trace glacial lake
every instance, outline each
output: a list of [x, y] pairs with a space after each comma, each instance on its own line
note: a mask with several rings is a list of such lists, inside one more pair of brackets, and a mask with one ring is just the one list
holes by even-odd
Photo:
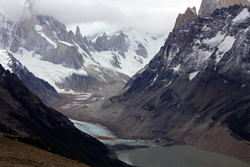
[[119, 159], [131, 165], [134, 165], [140, 167], [250, 167], [249, 165], [242, 162], [235, 158], [231, 157], [225, 156], [218, 154], [204, 151], [191, 146], [184, 145], [180, 146], [179, 144], [175, 146], [165, 147], [152, 147], [144, 149], [126, 150], [121, 151], [117, 151], [118, 156], [119, 154]]

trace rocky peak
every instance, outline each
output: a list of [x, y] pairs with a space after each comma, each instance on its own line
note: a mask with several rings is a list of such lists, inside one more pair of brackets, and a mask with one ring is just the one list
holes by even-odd
[[98, 36], [98, 39], [97, 37], [96, 42], [94, 46], [97, 51], [99, 52], [104, 51], [111, 51], [109, 50], [113, 51], [112, 50], [109, 44], [106, 33], [105, 32], [101, 35], [103, 36]]
[[84, 51], [89, 55], [91, 55], [89, 51], [89, 49], [87, 49], [88, 43], [88, 41], [85, 35], [85, 37], [82, 36], [79, 26], [77, 26], [76, 29], [75, 37], [76, 37], [77, 42]]
[[145, 47], [140, 43], [139, 43], [137, 47], [136, 54], [143, 57], [144, 58], [148, 58], [148, 53]]
[[196, 16], [197, 14], [196, 7], [195, 6], [192, 8], [188, 7], [188, 9], [192, 11]]
[[82, 37], [79, 26], [77, 26], [76, 29], [76, 36], [81, 36]]
[[249, 1], [247, 0], [219, 0], [219, 3], [221, 7], [226, 7], [226, 8], [230, 6], [237, 5], [249, 6]]
[[249, 1], [247, 0], [202, 0], [202, 3], [200, 7], [199, 14], [200, 16], [204, 17], [208, 14], [214, 13], [213, 12], [217, 9], [219, 9], [224, 7], [228, 8], [230, 6], [238, 5], [249, 6]]
[[200, 5], [199, 15], [203, 17], [204, 17], [208, 14], [209, 14], [213, 13], [216, 9], [220, 9], [221, 7], [217, 0], [202, 0], [201, 7]]
[[175, 27], [174, 25], [174, 30], [175, 30], [182, 26], [190, 20], [191, 20], [197, 17], [197, 15], [196, 8], [194, 7], [192, 8], [187, 8], [187, 9], [184, 14], [179, 14], [176, 20]]

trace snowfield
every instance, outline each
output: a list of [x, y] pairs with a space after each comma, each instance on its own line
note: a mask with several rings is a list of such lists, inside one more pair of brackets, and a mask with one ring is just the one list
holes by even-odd
[[[101, 66], [110, 69], [110, 70], [120, 72], [125, 74], [131, 77], [137, 72], [145, 66], [156, 54], [164, 44], [165, 37], [158, 38], [149, 34], [138, 31], [137, 31], [133, 29], [130, 30], [122, 32], [127, 36], [126, 41], [126, 42], [129, 46], [128, 52], [125, 52], [125, 58], [119, 54], [115, 51], [90, 52], [93, 58], [96, 62], [99, 62]], [[88, 39], [92, 41], [93, 43], [97, 38], [99, 36], [103, 36], [104, 33], [109, 37], [119, 32], [119, 31], [112, 29], [101, 29], [95, 31], [88, 36]], [[139, 43], [141, 43], [146, 49], [148, 53], [148, 57], [144, 58], [136, 54], [135, 50], [136, 51]], [[120, 63], [121, 69], [120, 68], [116, 68], [110, 63], [114, 60], [112, 58], [114, 54], [118, 57]], [[142, 60], [142, 63], [140, 63], [136, 60]]]
[[[39, 55], [34, 53], [34, 51], [28, 51], [21, 47], [18, 53], [10, 53], [28, 69], [32, 73], [37, 77], [42, 79], [46, 81], [56, 89], [60, 93], [66, 92], [64, 90], [57, 87], [55, 83], [64, 81], [65, 77], [68, 77], [74, 73], [87, 76], [88, 74], [84, 67], [96, 67], [93, 69], [100, 73], [100, 69], [104, 67], [114, 72], [119, 72], [127, 75], [131, 77], [138, 71], [143, 68], [144, 68], [160, 49], [160, 48], [164, 43], [165, 37], [158, 38], [146, 33], [145, 33], [131, 29], [123, 32], [126, 37], [126, 43], [129, 47], [127, 52], [125, 52], [125, 57], [121, 56], [117, 51], [106, 51], [98, 52], [90, 51], [91, 56], [85, 51], [75, 42], [73, 44], [67, 43], [69, 42], [59, 40], [57, 36], [57, 33], [53, 31], [54, 35], [57, 39], [55, 42], [47, 36], [43, 31], [43, 26], [35, 25], [34, 29], [38, 33], [56, 49], [58, 44], [62, 44], [68, 46], [78, 46], [78, 52], [83, 55], [84, 62], [83, 67], [78, 70], [67, 68], [60, 64], [54, 64], [50, 62], [40, 60], [44, 55]], [[115, 35], [119, 35], [119, 31], [112, 29], [102, 29], [94, 32], [89, 36], [90, 40], [93, 41], [100, 35], [106, 34], [108, 36]], [[139, 42], [146, 48], [149, 57], [143, 57], [136, 54], [136, 52]], [[115, 67], [112, 65], [114, 61], [113, 56], [116, 56], [119, 61], [120, 68]], [[2, 57], [1, 61], [5, 68], [9, 70], [6, 58]], [[104, 83], [105, 81], [104, 77], [103, 79]]]

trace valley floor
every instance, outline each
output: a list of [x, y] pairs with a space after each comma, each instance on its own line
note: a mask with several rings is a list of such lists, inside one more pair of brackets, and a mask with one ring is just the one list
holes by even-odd
[[55, 166], [62, 167], [88, 167], [88, 166], [79, 162], [60, 156], [37, 148], [20, 142], [16, 141], [0, 136], [0, 166], [9, 167], [13, 167], [13, 166], [17, 167], [32, 166], [40, 167], [51, 166], [57, 167]]
[[[54, 108], [70, 118], [77, 128], [91, 135], [106, 144], [111, 145], [114, 149], [119, 150], [134, 148], [139, 148], [143, 146], [160, 145], [162, 146], [167, 145], [182, 144], [175, 140], [171, 141], [160, 140], [156, 141], [150, 139], [142, 138], [146, 140], [137, 140], [136, 138], [132, 138], [135, 140], [124, 140], [120, 139], [120, 135], [112, 132], [118, 132], [114, 130], [120, 129], [119, 124], [113, 124], [98, 118], [94, 118], [92, 108], [101, 104], [104, 100], [103, 96], [96, 94], [60, 94], [62, 99]], [[246, 141], [239, 140], [230, 135], [227, 129], [218, 125], [213, 128], [210, 128], [209, 132], [203, 134], [204, 127], [199, 127], [195, 128], [191, 131], [187, 132], [182, 130], [182, 128], [178, 129], [174, 129], [167, 135], [173, 139], [178, 139], [183, 135], [187, 137], [184, 138], [184, 143], [191, 145], [204, 150], [238, 158], [239, 159], [244, 162], [250, 164], [250, 158], [249, 160], [250, 150], [250, 143]], [[122, 129], [119, 133], [123, 133]], [[104, 125], [105, 127], [101, 126]]]

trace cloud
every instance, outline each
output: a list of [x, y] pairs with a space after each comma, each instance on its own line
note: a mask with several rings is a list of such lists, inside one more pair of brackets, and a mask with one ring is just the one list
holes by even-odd
[[[90, 28], [95, 29], [101, 26], [111, 27], [119, 29], [124, 29], [132, 27], [138, 29], [158, 35], [164, 35], [171, 31], [174, 25], [176, 18], [179, 13], [184, 13], [187, 7], [195, 5], [197, 7], [201, 2], [201, 0], [177, 0], [173, 1], [155, 0], [106, 0], [85, 0], [32, 0], [32, 10], [34, 14], [43, 15], [47, 15], [55, 17], [58, 20], [68, 26], [73, 27], [73, 25], [82, 25], [82, 32], [90, 32]], [[23, 10], [22, 6], [25, 0], [5, 0], [0, 2], [0, 11], [13, 21], [17, 21], [21, 17]]]
[[0, 12], [6, 16], [6, 17], [12, 21], [16, 22], [17, 21], [21, 18], [23, 13], [23, 9], [24, 1], [18, 0], [12, 0], [8, 1], [6, 0], [2, 0], [4, 1], [0, 1]]
[[84, 22], [87, 23], [98, 21], [102, 21], [108, 23], [118, 23], [124, 20], [126, 16], [125, 15], [119, 8], [111, 6], [108, 6], [100, 3], [96, 4], [81, 4], [80, 2], [76, 1], [72, 1], [71, 3], [67, 3], [57, 0], [50, 1], [50, 4], [44, 3], [44, 0], [35, 0], [32, 8], [35, 13], [41, 15], [49, 15], [54, 17], [65, 24], [80, 23]]

